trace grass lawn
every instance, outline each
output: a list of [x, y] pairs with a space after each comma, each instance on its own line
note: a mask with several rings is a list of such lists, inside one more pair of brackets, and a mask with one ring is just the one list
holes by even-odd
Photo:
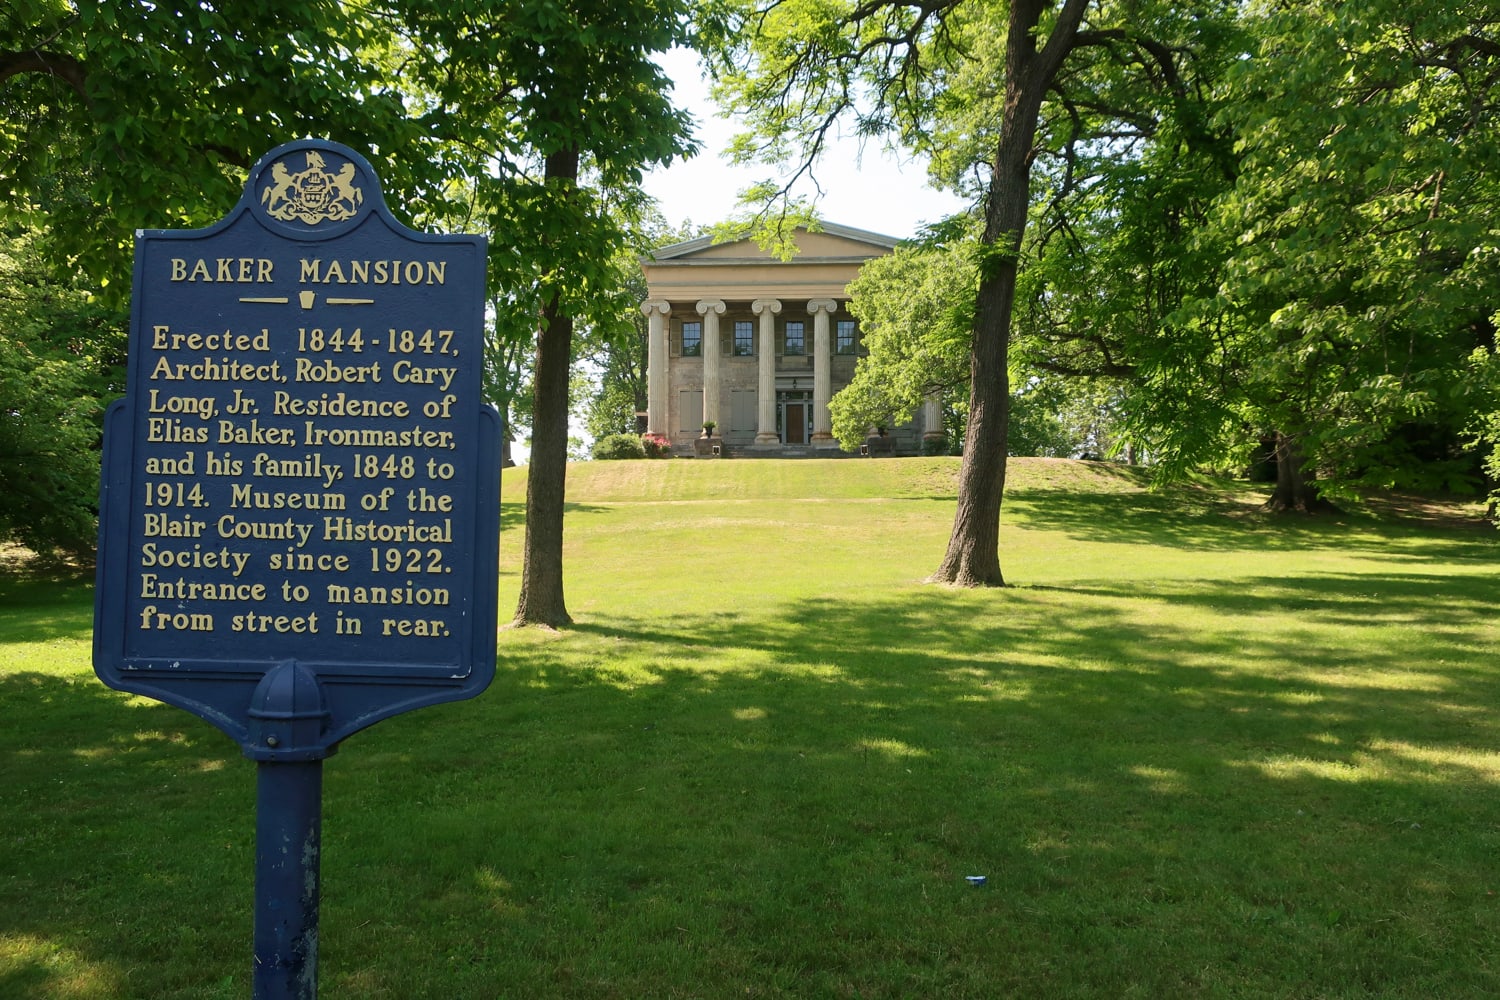
[[[498, 678], [480, 699], [407, 714], [353, 737], [325, 766], [321, 995], [326, 998], [493, 998], [1496, 997], [1500, 981], [1500, 535], [1447, 506], [1389, 502], [1336, 519], [1270, 519], [1244, 484], [1208, 483], [1156, 495], [1119, 467], [1039, 460], [1014, 461], [1001, 532], [1007, 589], [963, 592], [920, 582], [939, 562], [952, 519], [956, 459], [590, 463], [570, 468], [566, 566], [571, 630], [502, 632]], [[72, 1000], [243, 998], [249, 994], [254, 768], [222, 734], [184, 712], [105, 689], [90, 668], [91, 583], [8, 570], [0, 586], [0, 997]], [[517, 592], [525, 472], [506, 473], [501, 608], [507, 618]]]

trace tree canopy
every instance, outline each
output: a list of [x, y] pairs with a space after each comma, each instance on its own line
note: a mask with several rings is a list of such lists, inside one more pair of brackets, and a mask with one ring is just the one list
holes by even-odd
[[139, 228], [193, 228], [219, 219], [238, 198], [246, 170], [261, 153], [292, 138], [314, 134], [368, 150], [392, 167], [386, 183], [394, 190], [420, 192], [431, 147], [418, 119], [410, 113], [390, 68], [374, 56], [386, 36], [386, 25], [369, 7], [321, 0], [262, 0], [229, 4], [70, 3], [59, 0], [20, 0], [0, 16], [0, 202], [0, 222], [51, 229], [48, 251], [57, 266], [75, 270], [118, 300], [127, 294], [133, 231]]
[[519, 352], [535, 352], [530, 371], [533, 440], [523, 597], [517, 620], [559, 624], [568, 620], [562, 597], [561, 526], [572, 327], [625, 329], [632, 309], [614, 264], [645, 202], [638, 186], [644, 168], [692, 151], [688, 118], [670, 103], [670, 82], [649, 56], [688, 39], [687, 0], [485, 2], [455, 5], [424, 0], [380, 0], [365, 4], [264, 0], [226, 5], [78, 4], [27, 1], [0, 19], [0, 173], [9, 197], [0, 204], [0, 225], [52, 233], [46, 245], [57, 274], [81, 273], [94, 290], [119, 302], [128, 286], [131, 232], [138, 228], [185, 228], [214, 222], [236, 201], [249, 163], [266, 150], [301, 135], [321, 135], [369, 152], [416, 226], [485, 230], [491, 235], [488, 273], [494, 324], [485, 382], [498, 403], [516, 399]]
[[[723, 42], [723, 96], [752, 123], [739, 152], [788, 165], [784, 177], [813, 170], [823, 136], [837, 126], [929, 156], [935, 180], [975, 199], [975, 236], [954, 239], [955, 226], [938, 227], [940, 237], [867, 268], [853, 290], [872, 354], [834, 406], [845, 439], [881, 412], [910, 413], [923, 391], [965, 380], [970, 396], [963, 485], [951, 545], [937, 580], [1000, 583], [996, 533], [1013, 376], [1025, 390], [1081, 377], [1114, 422], [1115, 447], [1148, 454], [1164, 477], [1207, 464], [1242, 467], [1267, 446], [1279, 461], [1275, 505], [1301, 508], [1369, 486], [1473, 487], [1480, 441], [1495, 441], [1493, 266], [1496, 8], [1493, 3], [1445, 5], [1441, 11], [1383, 0], [1323, 4], [1110, 2], [728, 3], [736, 31]], [[956, 355], [966, 347], [968, 372], [956, 371]]]

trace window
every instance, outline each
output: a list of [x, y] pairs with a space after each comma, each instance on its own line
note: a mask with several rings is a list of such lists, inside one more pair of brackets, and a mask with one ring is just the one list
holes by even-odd
[[698, 321], [685, 321], [682, 325], [682, 356], [700, 356], [702, 347], [702, 324]]
[[856, 323], [852, 320], [838, 320], [836, 326], [836, 353], [840, 355], [849, 355], [856, 353]]
[[785, 322], [785, 336], [784, 355], [801, 355], [805, 353], [804, 323], [800, 321], [790, 321]]
[[734, 321], [733, 355], [738, 356], [751, 356], [753, 352], [753, 337], [754, 327], [751, 321]]

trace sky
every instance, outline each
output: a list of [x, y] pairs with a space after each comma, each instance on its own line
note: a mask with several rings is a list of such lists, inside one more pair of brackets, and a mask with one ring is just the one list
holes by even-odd
[[[818, 200], [817, 215], [827, 221], [899, 238], [912, 237], [923, 224], [935, 222], [965, 207], [959, 199], [928, 187], [924, 164], [887, 153], [871, 142], [861, 155], [858, 141], [843, 138], [834, 144], [814, 171], [825, 193]], [[679, 226], [690, 220], [695, 226], [722, 222], [735, 213], [738, 192], [755, 182], [773, 175], [768, 167], [732, 167], [720, 155], [740, 128], [732, 121], [718, 117], [694, 53], [678, 48], [657, 57], [674, 81], [673, 103], [690, 111], [697, 121], [697, 137], [703, 149], [695, 158], [651, 171], [644, 184], [647, 193], [657, 200], [670, 225]], [[809, 186], [798, 193], [811, 196], [815, 191]]]

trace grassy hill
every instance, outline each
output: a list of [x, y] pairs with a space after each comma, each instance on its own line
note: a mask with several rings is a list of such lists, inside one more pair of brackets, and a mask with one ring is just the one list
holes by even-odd
[[[1001, 530], [1008, 589], [968, 591], [926, 585], [952, 522], [954, 459], [591, 463], [570, 468], [566, 577], [573, 629], [503, 631], [498, 679], [480, 699], [398, 717], [354, 738], [326, 765], [322, 993], [360, 998], [627, 997], [1486, 997], [1500, 994], [1496, 853], [1500, 848], [1500, 582], [1497, 535], [1458, 508], [1391, 502], [1336, 519], [1270, 518], [1243, 484], [1207, 483], [1154, 494], [1129, 469], [1071, 462], [1014, 462]], [[0, 995], [31, 998], [242, 997], [248, 984], [253, 769], [221, 735], [182, 712], [104, 690], [88, 668], [88, 584], [0, 577], [0, 778], [8, 800], [0, 865]], [[525, 470], [505, 474], [502, 617], [515, 601]]]

